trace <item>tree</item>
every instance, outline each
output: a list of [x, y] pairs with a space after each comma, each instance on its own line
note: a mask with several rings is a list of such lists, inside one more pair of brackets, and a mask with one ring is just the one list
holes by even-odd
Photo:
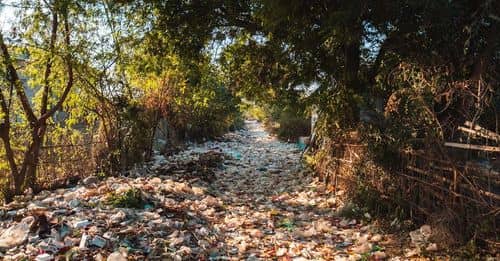
[[[4, 192], [6, 201], [11, 200], [13, 195], [20, 194], [25, 186], [36, 190], [36, 168], [38, 164], [40, 151], [46, 131], [48, 121], [62, 106], [74, 84], [73, 60], [71, 52], [71, 35], [69, 19], [69, 11], [68, 2], [58, 1], [46, 7], [49, 13], [45, 14], [37, 8], [42, 19], [41, 23], [46, 22], [50, 24], [50, 37], [45, 39], [48, 55], [45, 60], [45, 66], [42, 85], [42, 96], [39, 108], [35, 108], [32, 101], [26, 94], [26, 88], [16, 67], [16, 57], [13, 57], [3, 34], [0, 32], [0, 47], [4, 67], [3, 72], [7, 83], [11, 89], [3, 87], [0, 91], [0, 104], [3, 120], [0, 126], [0, 138], [2, 139], [10, 169], [11, 176]], [[11, 103], [16, 97], [22, 108], [23, 116], [30, 133], [30, 138], [21, 161], [17, 162], [15, 153], [12, 147], [12, 135], [11, 124], [18, 116], [13, 114]], [[54, 102], [49, 102], [53, 99], [52, 94], [57, 91], [55, 85], [59, 85], [52, 79], [53, 68], [57, 63], [62, 63], [66, 72], [64, 79], [65, 83], [59, 96]], [[50, 12], [50, 22], [47, 16]], [[59, 36], [63, 39], [58, 40]]]

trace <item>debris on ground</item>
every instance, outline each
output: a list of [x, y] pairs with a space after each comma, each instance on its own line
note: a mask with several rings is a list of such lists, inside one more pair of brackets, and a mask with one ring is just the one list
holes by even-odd
[[[294, 144], [283, 143], [271, 136], [257, 122], [248, 122], [248, 129], [226, 134], [222, 140], [190, 145], [186, 150], [166, 157], [156, 154], [154, 161], [121, 177], [110, 177], [103, 180], [96, 177], [88, 177], [74, 187], [41, 192], [37, 195], [20, 197], [0, 210], [0, 256], [5, 260], [103, 260], [114, 261], [144, 259], [161, 260], [273, 260], [337, 260], [366, 259], [381, 260], [387, 258], [384, 242], [388, 237], [373, 230], [370, 224], [363, 220], [341, 218], [336, 213], [335, 198], [301, 163], [300, 149]], [[427, 244], [428, 252], [436, 246]], [[415, 234], [415, 240], [421, 240], [420, 235]], [[419, 232], [426, 235], [426, 228]]]

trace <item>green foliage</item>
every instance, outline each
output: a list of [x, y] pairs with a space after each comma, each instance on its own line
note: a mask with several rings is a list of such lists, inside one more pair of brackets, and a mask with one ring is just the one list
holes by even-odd
[[108, 196], [107, 201], [106, 199], [106, 204], [108, 204], [118, 208], [143, 208], [146, 203], [147, 205], [147, 203], [143, 198], [142, 193], [139, 189], [135, 188], [132, 188], [120, 194], [114, 193]]
[[429, 150], [437, 144], [444, 142], [445, 131], [442, 126], [434, 109], [439, 102], [434, 97], [438, 96], [447, 85], [440, 74], [429, 74], [424, 70], [409, 64], [401, 64], [395, 74], [391, 81], [395, 89], [389, 98], [385, 108], [384, 117], [385, 123], [382, 128], [375, 126], [365, 126], [361, 129], [366, 141], [369, 143], [369, 148], [377, 160], [384, 165], [390, 167], [392, 166], [391, 160], [398, 158], [399, 153], [404, 150], [418, 150], [425, 149]]
[[[146, 71], [141, 67], [132, 67], [129, 73], [133, 79], [132, 85], [143, 92], [142, 102], [147, 109], [166, 119], [176, 134], [177, 138], [184, 139], [198, 139], [209, 138], [221, 135], [229, 130], [241, 127], [241, 116], [238, 106], [239, 101], [223, 84], [218, 76], [217, 68], [205, 61], [187, 67], [179, 62], [179, 57], [172, 52], [168, 57], [155, 62], [160, 63], [155, 66], [159, 69], [152, 71]], [[151, 63], [150, 54], [138, 54], [138, 63]], [[142, 76], [147, 74], [147, 80]], [[170, 61], [167, 65], [163, 63]]]
[[[49, 2], [31, 1], [22, 1], [23, 8], [18, 10], [11, 34], [1, 34], [2, 50], [1, 54], [2, 66], [0, 70], [1, 93], [2, 124], [0, 128], [2, 133], [2, 148], [0, 156], [4, 159], [2, 163], [9, 162], [8, 170], [2, 167], [2, 175], [6, 180], [3, 190], [12, 192], [3, 194], [10, 200], [12, 194], [20, 194], [27, 186], [36, 191], [49, 185], [38, 183], [48, 180], [57, 180], [57, 176], [65, 176], [71, 170], [61, 171], [61, 165], [68, 165], [58, 157], [64, 154], [67, 161], [83, 150], [77, 149], [68, 153], [67, 147], [84, 142], [92, 128], [81, 128], [82, 124], [92, 126], [95, 118], [86, 117], [79, 113], [74, 98], [82, 91], [75, 73], [77, 61], [75, 53], [82, 51], [86, 41], [69, 32], [81, 33], [77, 21], [82, 15], [81, 11], [73, 4], [66, 1]], [[60, 164], [59, 167], [39, 166], [40, 161]], [[88, 167], [87, 162], [80, 164]]]
[[296, 226], [293, 220], [288, 218], [283, 218], [279, 223], [279, 227], [282, 227], [288, 230], [288, 231], [292, 231], [294, 230]]
[[294, 140], [301, 136], [310, 136], [310, 119], [304, 115], [305, 113], [300, 111], [298, 108], [286, 107], [284, 109], [280, 110], [279, 115], [276, 120], [279, 125], [279, 127], [277, 131], [277, 135], [283, 139]]
[[296, 139], [301, 136], [310, 136], [310, 119], [303, 103], [287, 102], [287, 100], [283, 100], [275, 103], [266, 103], [264, 102], [259, 104], [248, 102], [243, 103], [240, 107], [247, 119], [257, 120], [264, 123], [273, 132], [281, 139], [294, 141]]
[[266, 111], [263, 107], [258, 105], [254, 103], [246, 102], [245, 102], [240, 105], [240, 109], [245, 117], [246, 118], [252, 120], [256, 120], [260, 122], [264, 122], [267, 120], [268, 116]]
[[267, 115], [265, 111], [261, 107], [255, 106], [251, 106], [246, 112], [246, 117], [250, 119], [254, 119], [260, 122], [263, 122], [267, 120]]
[[207, 137], [212, 137], [219, 136], [231, 129], [237, 127], [237, 122], [241, 116], [238, 109], [237, 101], [226, 88], [222, 86], [214, 79], [208, 79], [202, 78], [201, 86], [192, 88], [187, 96], [181, 105], [183, 111], [178, 110], [179, 114], [175, 119], [186, 118], [188, 123], [184, 126], [177, 126], [180, 130], [184, 129], [188, 137], [196, 139]]

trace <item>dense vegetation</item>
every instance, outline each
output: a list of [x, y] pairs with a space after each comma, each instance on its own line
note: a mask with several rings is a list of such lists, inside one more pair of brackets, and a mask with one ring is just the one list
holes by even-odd
[[[2, 189], [6, 201], [28, 189], [39, 191], [49, 177], [69, 170], [63, 168], [44, 168], [40, 158], [59, 158], [66, 154], [64, 161], [78, 160], [82, 153], [68, 154], [63, 148], [83, 149], [76, 144], [91, 144], [89, 155], [95, 159], [91, 168], [107, 175], [123, 171], [140, 162], [150, 159], [158, 127], [166, 121], [168, 132], [164, 147], [168, 149], [187, 139], [211, 138], [242, 125], [242, 110], [252, 117], [274, 123], [280, 136], [290, 140], [308, 134], [311, 111], [319, 112], [309, 161], [318, 167], [324, 156], [331, 157], [331, 144], [346, 142], [366, 145], [371, 165], [357, 168], [364, 192], [374, 189], [363, 182], [368, 168], [381, 168], [388, 179], [398, 179], [393, 174], [404, 166], [394, 164], [405, 151], [422, 151], [432, 157], [452, 157], [443, 147], [444, 142], [465, 140], [456, 129], [467, 121], [497, 133], [499, 128], [500, 92], [498, 87], [500, 66], [500, 1], [411, 1], [254, 0], [234, 1], [43, 1], [21, 0], [3, 6], [17, 12], [16, 20], [0, 34], [1, 67], [0, 102], [2, 121], [0, 125]], [[498, 217], [498, 204], [496, 211], [487, 215], [486, 234], [497, 238], [496, 232], [490, 233]], [[490, 159], [496, 154], [492, 152], [473, 156]], [[458, 224], [478, 218], [471, 215]], [[415, 200], [413, 194], [400, 197]], [[470, 238], [476, 229], [464, 233]]]
[[[54, 180], [56, 173], [71, 172], [71, 169], [43, 168], [45, 164], [39, 159], [57, 160], [56, 165], [63, 166], [65, 162], [76, 162], [94, 155], [97, 165], [88, 163], [98, 171], [107, 175], [124, 170], [135, 164], [150, 158], [155, 132], [161, 120], [168, 124], [167, 143], [175, 145], [185, 139], [199, 139], [216, 136], [241, 125], [237, 99], [224, 85], [220, 70], [210, 60], [210, 52], [201, 49], [185, 52], [176, 49], [177, 42], [181, 40], [158, 28], [162, 22], [155, 2], [145, 6], [111, 4], [106, 2], [38, 1], [19, 1], [6, 8], [18, 15], [14, 23], [0, 35], [0, 45], [2, 52], [2, 91], [0, 96], [2, 111], [2, 192], [7, 201], [27, 188], [38, 191], [44, 186], [51, 185], [40, 181]], [[78, 152], [69, 154], [67, 147]]]

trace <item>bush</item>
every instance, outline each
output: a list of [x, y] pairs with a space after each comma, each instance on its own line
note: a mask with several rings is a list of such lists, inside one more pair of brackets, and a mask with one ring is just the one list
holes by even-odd
[[[222, 83], [218, 76], [216, 68], [208, 64], [200, 64], [189, 74], [179, 68], [170, 69], [151, 76], [143, 87], [144, 93], [141, 103], [167, 121], [169, 128], [169, 143], [177, 143], [186, 140], [202, 140], [219, 136], [230, 130], [241, 128], [244, 122], [238, 106], [239, 101]], [[136, 84], [142, 84], [141, 80]]]
[[278, 137], [289, 140], [295, 140], [301, 136], [309, 136], [310, 132], [310, 119], [306, 117], [300, 112], [294, 109], [286, 108], [281, 112], [277, 121], [279, 125], [277, 132]]
[[256, 120], [260, 122], [266, 122], [268, 118], [268, 113], [264, 107], [256, 105], [255, 103], [244, 102], [240, 107], [243, 112], [244, 110], [244, 114], [245, 118], [252, 120]]
[[143, 208], [147, 203], [143, 198], [140, 190], [136, 188], [132, 188], [121, 194], [112, 193], [108, 198], [106, 202], [108, 204], [118, 208]]
[[196, 86], [191, 88], [178, 97], [178, 102], [173, 106], [172, 111], [166, 118], [172, 128], [172, 130], [176, 132], [176, 136], [182, 139], [199, 140], [207, 138], [213, 138], [221, 135], [230, 130], [241, 128], [243, 124], [242, 116], [237, 106], [237, 100], [224, 86], [205, 85], [203, 86]]
[[262, 106], [259, 107], [255, 106], [251, 107], [247, 110], [247, 114], [251, 113], [262, 120], [270, 131], [278, 136], [279, 138], [284, 140], [295, 141], [298, 137], [310, 135], [310, 118], [302, 104], [296, 103], [275, 104]]

